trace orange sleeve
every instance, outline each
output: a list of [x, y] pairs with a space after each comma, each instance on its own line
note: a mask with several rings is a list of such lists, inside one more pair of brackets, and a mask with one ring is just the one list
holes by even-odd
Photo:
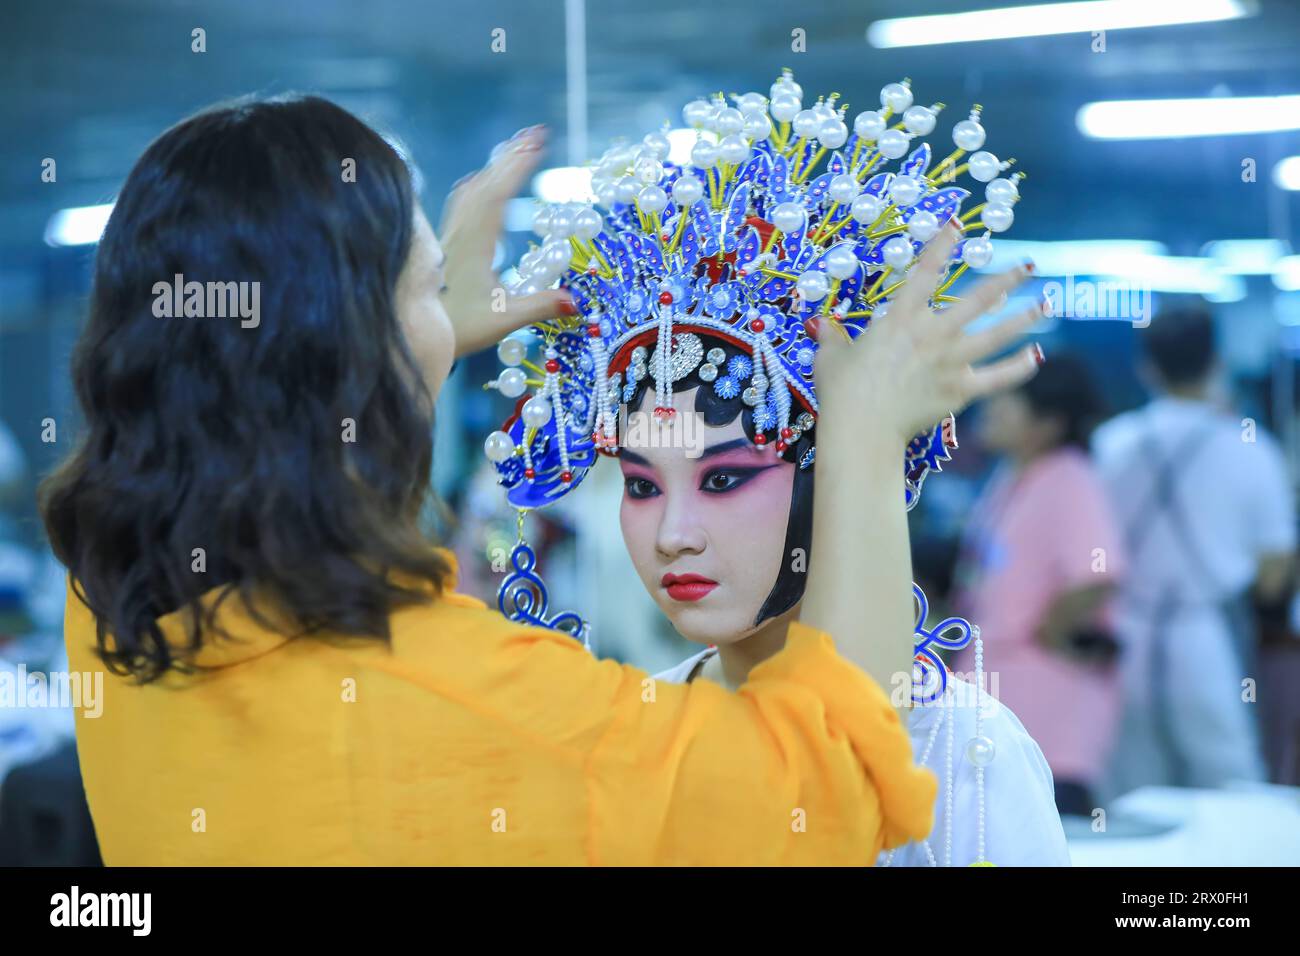
[[791, 625], [786, 648], [753, 671], [747, 683], [734, 695], [709, 680], [680, 685], [657, 683], [635, 668], [621, 667], [622, 682], [610, 699], [610, 722], [586, 761], [591, 862], [709, 865], [871, 865], [879, 851], [929, 834], [937, 785], [933, 774], [914, 765], [909, 739], [882, 689], [860, 669], [838, 656], [828, 635], [798, 623]]

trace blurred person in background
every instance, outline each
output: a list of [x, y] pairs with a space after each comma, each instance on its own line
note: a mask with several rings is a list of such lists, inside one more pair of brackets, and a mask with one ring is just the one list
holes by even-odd
[[1099, 417], [1100, 402], [1088, 370], [1078, 357], [1056, 354], [1037, 377], [1015, 391], [992, 399], [982, 410], [980, 438], [988, 450], [1003, 457], [971, 514], [957, 571], [957, 606], [980, 626], [995, 662], [990, 679], [1000, 699], [1016, 712], [1042, 748], [1054, 776], [1056, 801], [1061, 813], [1087, 815], [1095, 806], [1093, 793], [1118, 723], [1120, 699], [1115, 660], [1118, 644], [1107, 623], [1106, 603], [1125, 568], [1122, 540], [1104, 488], [1086, 449], [1090, 430]]
[[1139, 334], [1147, 357], [1142, 373], [1156, 397], [1139, 409], [1119, 416], [1096, 431], [1093, 447], [1127, 543], [1132, 569], [1125, 582], [1117, 622], [1124, 641], [1124, 717], [1107, 784], [1117, 795], [1143, 785], [1221, 786], [1229, 781], [1262, 781], [1266, 776], [1253, 697], [1242, 684], [1254, 675], [1255, 629], [1248, 610], [1251, 590], [1267, 603], [1283, 603], [1290, 594], [1296, 533], [1293, 495], [1279, 447], [1255, 422], [1227, 412], [1222, 368], [1216, 358], [1214, 321], [1207, 310], [1197, 307], [1163, 311]]

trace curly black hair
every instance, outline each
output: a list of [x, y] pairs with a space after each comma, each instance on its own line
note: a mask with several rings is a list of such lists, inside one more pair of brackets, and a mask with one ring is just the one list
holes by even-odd
[[[323, 98], [296, 96], [212, 107], [167, 130], [144, 151], [121, 190], [97, 253], [89, 319], [76, 347], [71, 371], [87, 429], [77, 448], [41, 486], [41, 511], [51, 544], [98, 623], [99, 652], [111, 670], [147, 681], [189, 666], [190, 658], [210, 636], [217, 606], [236, 591], [256, 615], [256, 598], [268, 597], [307, 633], [322, 630], [387, 638], [393, 607], [437, 596], [451, 567], [417, 528], [432, 461], [431, 402], [397, 322], [394, 293], [410, 247], [416, 206], [411, 169], [387, 141], [355, 116]], [[154, 286], [178, 275], [186, 281], [260, 283], [260, 322], [248, 329], [237, 319], [156, 316]], [[190, 607], [187, 647], [166, 642], [157, 618]], [[219, 597], [204, 614], [200, 598], [216, 588]], [[353, 182], [344, 175], [348, 160], [356, 163]], [[340, 439], [350, 419], [355, 441]], [[399, 586], [394, 571], [416, 580]]]

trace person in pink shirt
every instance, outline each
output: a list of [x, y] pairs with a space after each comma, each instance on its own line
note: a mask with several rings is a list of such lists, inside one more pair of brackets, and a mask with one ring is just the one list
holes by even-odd
[[1075, 357], [1056, 355], [1030, 383], [985, 405], [980, 436], [987, 449], [1004, 457], [971, 515], [957, 572], [959, 610], [980, 626], [995, 665], [989, 676], [991, 692], [1018, 714], [1031, 736], [1038, 741], [1054, 776], [1059, 812], [1089, 815], [1094, 805], [1091, 791], [1104, 766], [1118, 720], [1120, 691], [1115, 663], [1119, 650], [1108, 622], [1107, 602], [1124, 568], [1121, 537], [1101, 480], [1086, 452], [1091, 425], [1099, 419], [1100, 404], [1086, 367]]

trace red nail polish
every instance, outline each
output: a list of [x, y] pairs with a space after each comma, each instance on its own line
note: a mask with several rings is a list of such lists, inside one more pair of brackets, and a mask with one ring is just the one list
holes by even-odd
[[1036, 342], [1033, 347], [1034, 349], [1034, 357], [1037, 365], [1041, 367], [1045, 362], [1045, 355], [1041, 346]]
[[808, 337], [815, 341], [818, 339], [820, 328], [820, 320], [814, 316], [806, 320], [804, 324], [805, 331]]
[[568, 316], [572, 317], [578, 315], [578, 310], [574, 302], [570, 299], [564, 299], [557, 305], [557, 310], [560, 315]]
[[1025, 260], [1022, 265], [1024, 272], [1028, 275], [1032, 275], [1036, 274], [1036, 265], [1030, 260]]

